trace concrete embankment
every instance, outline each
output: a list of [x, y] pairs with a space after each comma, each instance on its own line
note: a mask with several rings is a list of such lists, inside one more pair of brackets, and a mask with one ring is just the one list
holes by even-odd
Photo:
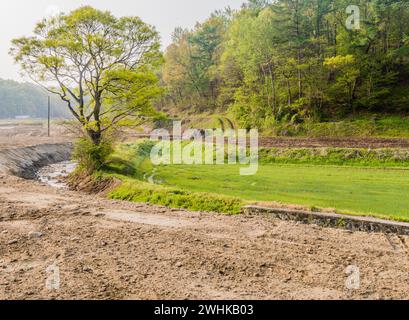
[[71, 143], [64, 143], [60, 144], [47, 144], [18, 148], [12, 148], [0, 150], [0, 173], [12, 174], [22, 178], [30, 179], [34, 179], [39, 168], [41, 167], [59, 162], [70, 160], [73, 147]]

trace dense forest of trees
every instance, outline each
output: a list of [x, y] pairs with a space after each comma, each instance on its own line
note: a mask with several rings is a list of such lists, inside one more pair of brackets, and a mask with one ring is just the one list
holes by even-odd
[[[0, 79], [0, 118], [13, 118], [17, 116], [29, 116], [33, 118], [46, 118], [48, 113], [47, 102], [47, 92], [38, 86], [28, 83], [21, 83], [9, 80], [4, 80]], [[61, 100], [57, 97], [52, 97], [52, 113], [53, 117], [62, 118], [69, 116], [68, 110]]]
[[353, 2], [360, 8], [359, 29], [349, 28], [347, 24], [351, 19], [347, 9], [352, 1], [346, 0], [250, 0], [238, 11], [226, 10], [214, 13], [211, 17], [191, 30], [179, 28], [174, 32], [173, 42], [165, 51], [165, 63], [161, 75], [166, 94], [162, 102], [162, 106], [171, 106], [180, 113], [190, 110], [197, 112], [232, 112], [241, 125], [268, 127], [279, 121], [301, 122], [307, 120], [318, 121], [330, 118], [352, 116], [361, 112], [377, 112], [400, 113], [409, 112], [409, 5], [408, 1], [388, 0], [358, 0]]

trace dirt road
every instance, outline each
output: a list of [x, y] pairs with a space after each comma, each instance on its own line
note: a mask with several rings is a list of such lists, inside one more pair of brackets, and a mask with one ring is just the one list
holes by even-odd
[[[38, 183], [0, 175], [0, 299], [209, 299], [372, 299], [409, 298], [409, 241], [408, 237], [387, 236], [379, 234], [353, 233], [256, 217], [215, 215], [207, 213], [192, 213], [145, 205], [110, 201], [100, 198], [62, 190], [56, 190]], [[347, 279], [346, 268], [352, 265], [360, 268], [360, 290], [347, 290], [345, 284]], [[46, 269], [53, 265], [59, 268], [60, 286], [58, 290], [49, 290], [45, 282], [50, 276]]]

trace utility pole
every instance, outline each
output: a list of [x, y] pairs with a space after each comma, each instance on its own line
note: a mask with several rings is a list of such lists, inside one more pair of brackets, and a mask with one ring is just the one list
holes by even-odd
[[50, 137], [50, 126], [51, 110], [51, 105], [50, 96], [48, 96], [48, 137]]

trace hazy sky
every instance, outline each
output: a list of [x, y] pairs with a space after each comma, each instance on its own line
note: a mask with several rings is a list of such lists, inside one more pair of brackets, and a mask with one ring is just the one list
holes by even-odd
[[11, 39], [22, 36], [29, 35], [37, 22], [46, 16], [53, 14], [58, 11], [67, 12], [82, 5], [91, 5], [96, 8], [108, 10], [112, 11], [116, 16], [133, 15], [141, 17], [144, 21], [155, 26], [160, 33], [162, 38], [162, 42], [164, 46], [168, 45], [171, 40], [171, 34], [175, 27], [179, 26], [192, 28], [197, 21], [202, 21], [208, 17], [211, 12], [229, 6], [234, 9], [239, 8], [245, 0], [0, 0], [0, 78], [6, 79], [25, 80], [20, 77], [18, 65], [14, 65], [12, 58], [8, 54]]

